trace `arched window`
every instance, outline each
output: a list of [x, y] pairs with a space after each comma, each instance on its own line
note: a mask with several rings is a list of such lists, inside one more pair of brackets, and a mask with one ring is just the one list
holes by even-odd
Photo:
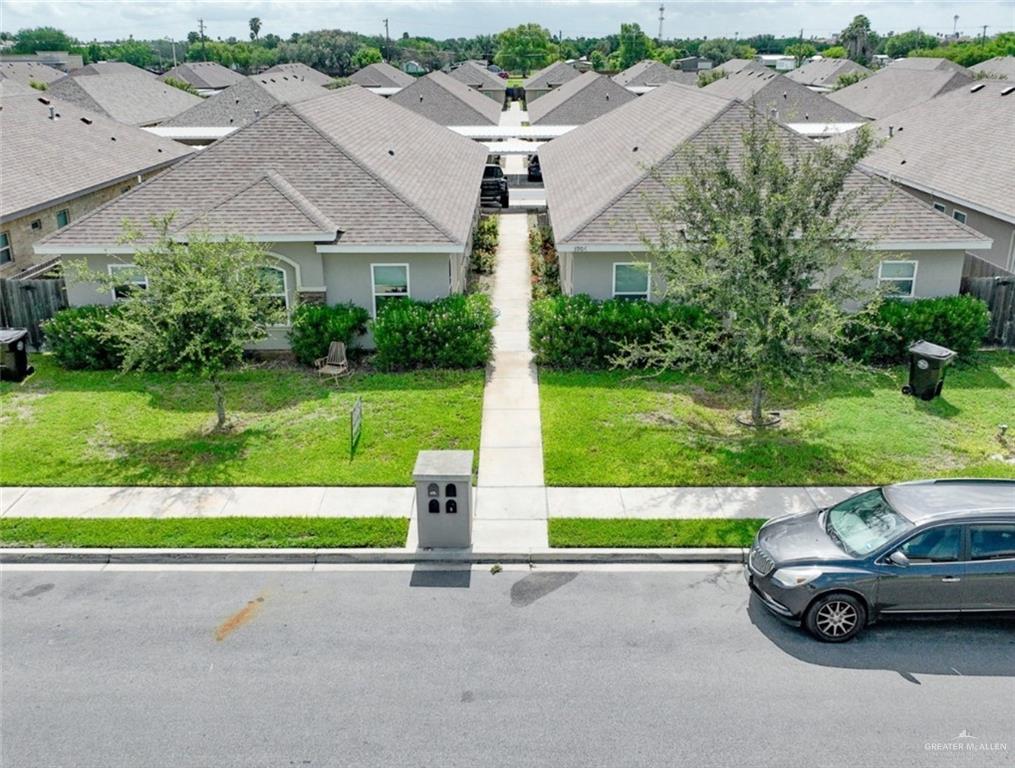
[[289, 314], [290, 308], [289, 303], [288, 280], [285, 270], [279, 267], [267, 265], [261, 268], [261, 274], [264, 285], [263, 295], [267, 298], [272, 306], [280, 309], [284, 314], [284, 320], [280, 324], [289, 325]]
[[445, 509], [446, 513], [451, 514], [457, 514], [457, 503], [454, 499], [446, 501]]
[[434, 498], [439, 496], [439, 485], [436, 483], [429, 483], [427, 490], [427, 494], [428, 498]]
[[456, 497], [457, 493], [456, 485], [453, 483], [448, 483], [445, 487], [445, 496], [448, 498], [452, 498]]
[[431, 499], [428, 504], [428, 513], [440, 513], [440, 508], [439, 501], [436, 499]]

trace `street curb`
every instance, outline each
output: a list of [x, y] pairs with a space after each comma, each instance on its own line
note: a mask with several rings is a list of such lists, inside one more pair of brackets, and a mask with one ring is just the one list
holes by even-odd
[[648, 549], [541, 549], [524, 552], [474, 552], [470, 550], [441, 549], [412, 551], [400, 549], [87, 549], [0, 548], [0, 564], [325, 564], [584, 564], [745, 563], [746, 550], [741, 548]]

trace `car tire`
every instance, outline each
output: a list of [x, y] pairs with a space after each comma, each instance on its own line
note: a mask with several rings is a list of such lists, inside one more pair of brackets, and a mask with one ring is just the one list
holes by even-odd
[[863, 629], [866, 623], [867, 611], [862, 601], [852, 595], [844, 593], [833, 593], [819, 597], [808, 609], [804, 622], [808, 631], [819, 641], [832, 643], [845, 642], [857, 636]]

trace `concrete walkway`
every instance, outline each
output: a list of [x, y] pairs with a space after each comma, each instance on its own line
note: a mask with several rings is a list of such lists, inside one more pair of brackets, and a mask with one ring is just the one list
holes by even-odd
[[547, 542], [547, 508], [543, 474], [543, 461], [537, 373], [529, 345], [528, 312], [531, 295], [527, 216], [522, 213], [500, 214], [499, 243], [492, 292], [493, 304], [498, 315], [494, 330], [495, 348], [494, 360], [488, 367], [483, 406], [478, 485], [474, 538], [475, 548], [544, 547]]
[[511, 101], [507, 110], [501, 111], [499, 122], [499, 126], [510, 127], [518, 127], [528, 120], [528, 116], [527, 111], [521, 108], [521, 102], [517, 101]]

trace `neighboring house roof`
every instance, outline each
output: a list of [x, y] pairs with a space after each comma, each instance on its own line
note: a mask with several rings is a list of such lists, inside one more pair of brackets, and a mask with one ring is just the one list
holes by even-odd
[[973, 72], [986, 72], [996, 79], [1004, 79], [1015, 81], [1015, 56], [998, 56], [970, 67]]
[[463, 248], [471, 235], [487, 151], [480, 145], [359, 87], [350, 86], [298, 104], [278, 105], [263, 117], [191, 157], [184, 162], [43, 240], [36, 252], [59, 254], [113, 246], [120, 236], [124, 218], [144, 227], [152, 217], [175, 212], [173, 232], [227, 234], [270, 240], [295, 239], [355, 246], [426, 245]]
[[33, 81], [47, 84], [66, 76], [64, 72], [42, 63], [22, 61], [5, 61], [0, 63], [0, 75], [27, 85]]
[[192, 152], [192, 148], [153, 135], [141, 129], [125, 125], [30, 89], [30, 93], [11, 94], [4, 83], [0, 116], [0, 168], [0, 216], [5, 220], [25, 215], [80, 196], [88, 192], [175, 162]]
[[970, 83], [972, 78], [960, 72], [911, 69], [891, 65], [854, 84], [828, 94], [828, 99], [868, 118], [877, 119], [931, 99], [941, 94]]
[[865, 76], [871, 75], [873, 71], [849, 59], [826, 58], [807, 62], [800, 67], [786, 73], [785, 76], [798, 83], [808, 86], [827, 88], [835, 88], [840, 77], [848, 74], [859, 73]]
[[124, 73], [99, 75], [68, 76], [49, 85], [48, 93], [57, 98], [74, 103], [84, 109], [105, 115], [128, 125], [151, 125], [159, 123], [201, 102], [201, 98], [174, 87], [170, 86], [147, 74]]
[[353, 83], [367, 88], [386, 87], [405, 87], [412, 84], [415, 78], [403, 72], [397, 68], [385, 62], [368, 64], [347, 78]]
[[613, 80], [620, 85], [626, 87], [647, 87], [656, 86], [669, 82], [676, 82], [688, 85], [696, 85], [699, 72], [687, 72], [670, 67], [658, 61], [646, 59], [639, 62], [613, 76]]
[[301, 63], [290, 63], [278, 64], [259, 74], [264, 75], [275, 75], [279, 74], [296, 77], [313, 83], [322, 86], [329, 84], [334, 79], [330, 76]]
[[484, 66], [472, 61], [466, 61], [449, 73], [450, 76], [472, 88], [482, 91], [492, 91], [502, 94], [506, 91], [506, 82], [488, 70]]
[[161, 81], [171, 77], [188, 83], [198, 89], [224, 89], [244, 80], [244, 76], [215, 62], [187, 62], [174, 67], [161, 76]]
[[125, 62], [113, 61], [104, 61], [100, 62], [95, 62], [73, 70], [69, 74], [73, 76], [107, 75], [114, 74], [143, 74], [150, 77], [155, 77], [154, 73], [144, 69]]
[[636, 98], [635, 94], [609, 77], [591, 72], [587, 72], [555, 89], [542, 97], [534, 100], [528, 111], [529, 122], [534, 125], [582, 125]]
[[440, 71], [436, 71], [417, 79], [414, 83], [390, 97], [391, 101], [424, 116], [443, 126], [498, 125], [502, 108], [495, 101], [479, 93], [463, 83]]
[[968, 75], [969, 71], [968, 69], [948, 59], [940, 57], [907, 57], [894, 60], [890, 63], [889, 68], [898, 68], [922, 71], [941, 71], [960, 72]]
[[525, 90], [548, 90], [561, 85], [579, 76], [579, 72], [572, 65], [562, 62], [557, 62], [535, 73], [522, 83]]
[[862, 161], [864, 166], [914, 188], [956, 201], [963, 201], [978, 209], [1015, 222], [1015, 125], [1015, 84], [1004, 81], [979, 81], [968, 87], [960, 88], [877, 121], [872, 125], [882, 142]]
[[34, 95], [38, 96], [45, 94], [22, 82], [0, 75], [0, 97], [4, 96], [19, 95]]
[[279, 103], [293, 103], [320, 96], [328, 92], [322, 86], [287, 75], [270, 75], [264, 74], [241, 78], [241, 81], [204, 100], [160, 125], [168, 127], [241, 127], [251, 122], [260, 115], [264, 115]]
[[715, 66], [713, 69], [721, 69], [725, 72], [733, 74], [744, 70], [767, 71], [771, 71], [768, 67], [752, 59], [746, 59], [734, 58]]
[[[672, 199], [667, 180], [680, 180], [688, 171], [687, 152], [702, 152], [714, 144], [726, 147], [735, 165], [744, 147], [739, 139], [755, 115], [745, 104], [699, 90], [669, 83], [540, 147], [540, 159], [548, 208], [557, 246], [617, 244], [639, 249], [643, 236], [651, 238], [655, 229], [650, 202]], [[911, 196], [864, 172], [854, 171], [846, 185], [848, 192], [860, 191], [867, 207], [859, 234], [882, 244], [955, 243], [958, 248], [971, 242], [987, 242], [985, 237], [933, 210]], [[780, 126], [776, 135], [785, 146], [799, 152], [817, 151], [816, 143]]]
[[774, 117], [784, 123], [857, 123], [865, 121], [862, 116], [830, 100], [826, 96], [790, 79], [783, 75], [767, 69], [762, 70], [744, 69], [714, 81], [705, 87], [705, 91], [721, 97], [737, 99], [751, 104], [766, 116]]

